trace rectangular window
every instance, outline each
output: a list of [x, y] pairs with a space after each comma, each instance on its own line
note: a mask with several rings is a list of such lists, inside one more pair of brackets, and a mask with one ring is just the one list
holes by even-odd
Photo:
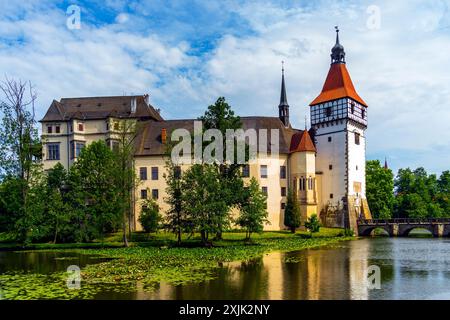
[[151, 170], [152, 180], [158, 180], [159, 178], [158, 167], [152, 167]]
[[82, 123], [78, 123], [78, 131], [84, 131], [84, 124]]
[[242, 177], [246, 178], [249, 177], [250, 177], [250, 167], [247, 163], [247, 165], [244, 165], [242, 169]]
[[119, 123], [118, 122], [114, 122], [114, 130], [117, 131], [119, 130]]
[[313, 190], [313, 180], [310, 176], [310, 178], [308, 178], [308, 188], [309, 190]]
[[356, 145], [360, 145], [360, 134], [356, 132], [355, 133], [355, 143]]
[[75, 157], [78, 158], [80, 156], [82, 148], [83, 149], [85, 145], [85, 143], [84, 142], [75, 142]]
[[286, 179], [286, 166], [280, 166], [280, 179]]
[[109, 131], [109, 122], [106, 122], [106, 130]]
[[140, 180], [147, 180], [147, 168], [145, 167], [140, 167]]
[[55, 127], [55, 133], [60, 133], [60, 126], [58, 125], [56, 126]]
[[333, 195], [334, 196], [331, 192], [330, 197], [330, 199], [333, 199]]
[[146, 189], [142, 189], [141, 192], [141, 199], [147, 199], [147, 190]]
[[51, 144], [47, 144], [47, 160], [60, 160], [60, 145], [55, 143], [49, 143]]
[[330, 163], [329, 168], [330, 171], [331, 169], [332, 171], [333, 167]]
[[325, 109], [325, 113], [326, 117], [330, 117], [332, 114], [332, 107], [328, 107]]
[[281, 196], [284, 197], [286, 196], [286, 187], [281, 187]]
[[152, 198], [156, 200], [159, 199], [159, 190], [157, 189], [152, 189]]
[[261, 165], [260, 170], [260, 174], [261, 178], [267, 178], [268, 175], [267, 170], [267, 165]]
[[118, 152], [119, 150], [119, 142], [117, 141], [111, 140], [111, 148], [113, 152]]
[[328, 137], [328, 142], [332, 142], [332, 137]]
[[262, 192], [266, 195], [268, 195], [268, 188], [264, 186], [262, 188]]
[[285, 208], [285, 203], [281, 203], [281, 209], [284, 210]]
[[47, 133], [50, 134], [52, 133], [52, 128], [54, 127], [50, 126], [47, 126]]

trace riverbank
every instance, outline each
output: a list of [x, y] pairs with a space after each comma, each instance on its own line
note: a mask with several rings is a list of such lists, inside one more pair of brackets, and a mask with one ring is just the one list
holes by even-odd
[[[9, 299], [42, 298], [92, 298], [103, 285], [114, 286], [113, 291], [134, 290], [138, 284], [145, 290], [151, 291], [154, 287], [163, 282], [174, 285], [203, 281], [214, 278], [214, 271], [225, 263], [233, 261], [244, 261], [259, 257], [267, 253], [275, 251], [294, 251], [334, 244], [340, 241], [352, 239], [344, 236], [343, 230], [322, 228], [320, 232], [310, 238], [308, 233], [300, 231], [294, 234], [287, 232], [265, 232], [259, 235], [255, 235], [251, 242], [243, 241], [244, 233], [228, 232], [223, 234], [223, 240], [214, 242], [212, 248], [197, 247], [199, 239], [195, 237], [185, 242], [183, 247], [174, 247], [173, 235], [164, 233], [153, 235], [136, 234], [129, 248], [113, 248], [109, 246], [121, 245], [117, 241], [120, 235], [113, 235], [103, 242], [104, 248], [71, 248], [48, 244], [46, 250], [76, 253], [112, 259], [105, 262], [85, 265], [81, 272], [81, 290], [69, 290], [66, 286], [66, 275], [63, 271], [47, 275], [25, 274], [6, 274], [0, 275], [0, 287], [3, 287], [3, 298]], [[42, 243], [39, 248], [45, 248]]]

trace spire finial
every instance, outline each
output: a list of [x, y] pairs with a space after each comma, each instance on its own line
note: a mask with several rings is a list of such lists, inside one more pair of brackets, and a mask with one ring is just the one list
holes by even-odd
[[282, 65], [282, 75], [284, 75], [284, 60], [281, 61]]
[[336, 43], [332, 49], [331, 58], [331, 62], [332, 64], [337, 63], [345, 63], [345, 54], [344, 47], [340, 44], [339, 37], [339, 33], [340, 31], [338, 26], [335, 26], [336, 34]]

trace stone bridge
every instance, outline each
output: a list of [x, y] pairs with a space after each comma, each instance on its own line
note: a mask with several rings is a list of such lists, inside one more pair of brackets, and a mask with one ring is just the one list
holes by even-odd
[[425, 229], [431, 232], [434, 237], [450, 237], [450, 218], [423, 219], [407, 218], [400, 218], [398, 219], [361, 219], [357, 221], [358, 227], [358, 236], [370, 236], [375, 229], [378, 228], [384, 229], [391, 237], [399, 236], [400, 237], [407, 237], [411, 230], [418, 228]]

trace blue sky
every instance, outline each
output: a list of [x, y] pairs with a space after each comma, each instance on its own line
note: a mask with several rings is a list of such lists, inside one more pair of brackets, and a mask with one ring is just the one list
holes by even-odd
[[[280, 81], [280, 62], [285, 60], [288, 97], [293, 125], [303, 128], [304, 117], [309, 114], [308, 104], [319, 93], [329, 67], [329, 54], [334, 41], [334, 25], [340, 25], [341, 41], [347, 53], [347, 65], [358, 92], [369, 105], [369, 121], [367, 154], [369, 159], [388, 159], [391, 168], [424, 166], [428, 171], [437, 173], [450, 168], [450, 9], [450, 2], [441, 0], [427, 1], [161, 1], [156, 0], [136, 1], [109, 0], [103, 1], [17, 1], [0, 0], [0, 71], [9, 77], [31, 80], [38, 92], [38, 117], [42, 116], [53, 99], [58, 100], [62, 97], [137, 94], [149, 93], [151, 102], [167, 119], [196, 117], [219, 96], [225, 96], [239, 115], [277, 115]], [[81, 8], [81, 29], [73, 30], [66, 27], [66, 10], [71, 4]], [[379, 13], [379, 20], [374, 13], [374, 7]]]

